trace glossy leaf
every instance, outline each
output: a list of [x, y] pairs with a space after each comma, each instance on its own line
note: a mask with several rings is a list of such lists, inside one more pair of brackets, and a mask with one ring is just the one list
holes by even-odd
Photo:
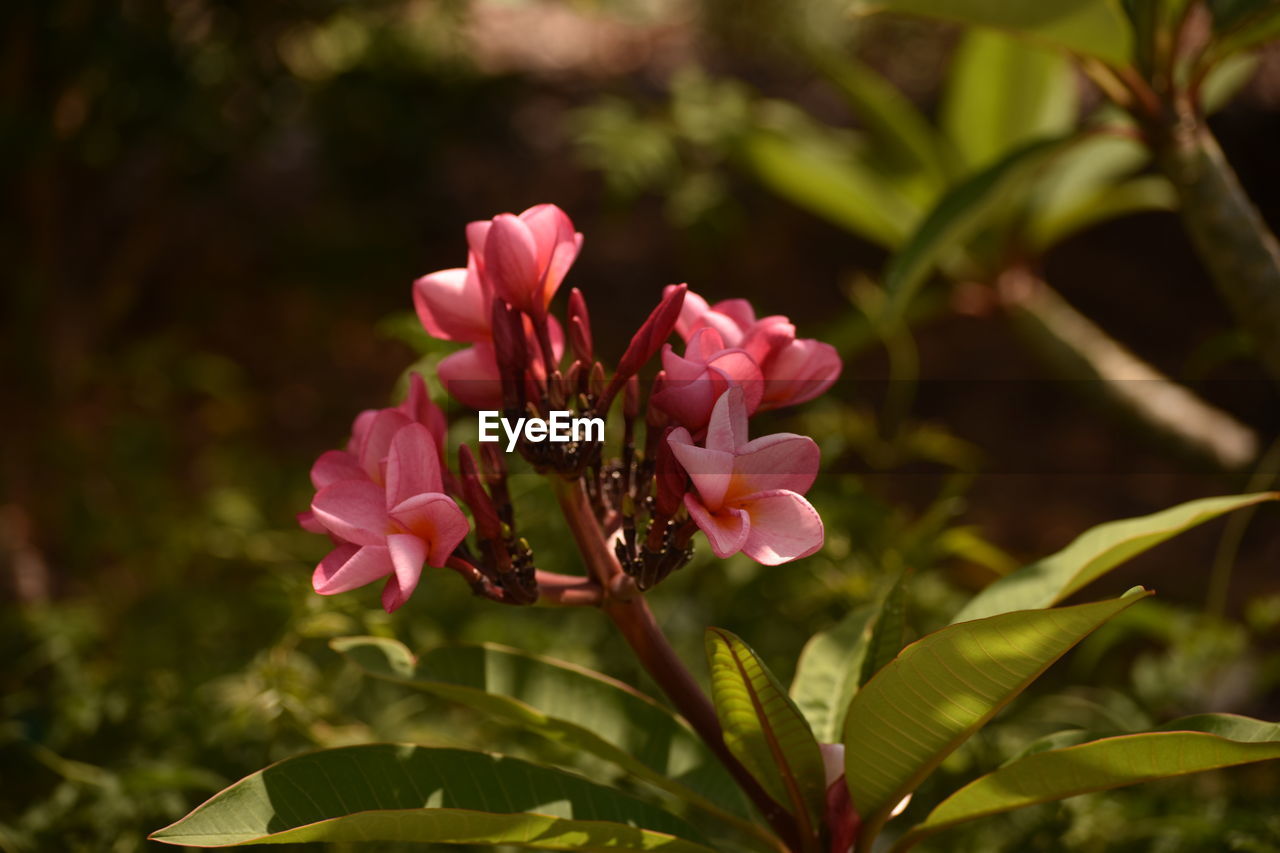
[[905, 851], [924, 838], [964, 822], [1035, 804], [1155, 780], [1270, 759], [1280, 758], [1280, 725], [1237, 716], [1209, 714], [1176, 721], [1158, 731], [1117, 736], [1029, 754], [971, 782], [941, 802], [922, 823], [910, 830], [893, 849]]
[[1116, 65], [1128, 64], [1131, 53], [1131, 29], [1117, 3], [1112, 0], [1038, 0], [1034, 3], [1023, 0], [855, 0], [854, 9], [860, 13], [885, 12], [904, 13], [1002, 30], [1074, 53], [1095, 57]]
[[1280, 493], [1269, 492], [1246, 495], [1209, 498], [1188, 502], [1150, 515], [1105, 523], [1083, 533], [1062, 550], [996, 581], [972, 599], [954, 618], [954, 623], [1017, 610], [1048, 607], [1064, 599], [1115, 567], [1176, 535], [1231, 511], [1280, 497]]
[[966, 32], [952, 62], [941, 107], [940, 124], [969, 170], [985, 166], [1035, 139], [1066, 134], [1075, 126], [1078, 108], [1077, 86], [1073, 68], [1067, 57], [994, 30], [976, 29]]
[[892, 808], [916, 787], [949, 755], [1067, 651], [1103, 623], [1147, 595], [1140, 587], [1117, 599], [1065, 608], [1020, 611], [950, 626], [912, 643], [855, 695], [846, 715], [844, 736], [846, 771], [850, 792], [869, 834], [874, 836]]
[[[684, 722], [662, 706], [627, 685], [581, 667], [497, 645], [449, 646], [433, 649], [417, 660], [402, 643], [372, 636], [335, 639], [330, 645], [372, 675], [420, 689], [501, 721], [608, 760], [632, 774], [710, 812], [739, 824], [745, 812], [736, 785]], [[719, 807], [718, 802], [731, 803], [732, 816]]]
[[695, 831], [682, 820], [637, 799], [571, 774], [512, 758], [465, 751], [394, 744], [373, 744], [327, 750], [291, 758], [246, 777], [218, 794], [185, 817], [150, 836], [155, 840], [183, 846], [215, 847], [311, 841], [401, 841], [444, 844], [501, 844], [544, 849], [606, 850], [619, 848], [684, 853], [710, 853]]
[[817, 739], [824, 743], [836, 743], [842, 735], [845, 710], [858, 688], [870, 632], [880, 608], [877, 604], [869, 604], [850, 611], [840, 622], [829, 630], [815, 634], [802, 650], [790, 689], [790, 696], [807, 719]]
[[818, 743], [802, 714], [758, 656], [738, 637], [723, 629], [709, 628], [706, 634], [706, 650], [711, 673], [711, 691], [721, 725], [725, 744], [772, 798], [797, 817], [802, 838], [812, 837], [825, 812], [825, 770]]
[[962, 182], [943, 196], [906, 242], [890, 260], [885, 270], [884, 285], [890, 300], [889, 318], [900, 318], [914, 295], [940, 260], [960, 247], [994, 218], [1004, 212], [1010, 196], [1023, 187], [1036, 169], [1068, 144], [1068, 140], [1052, 139], [1037, 141], [1022, 147]]

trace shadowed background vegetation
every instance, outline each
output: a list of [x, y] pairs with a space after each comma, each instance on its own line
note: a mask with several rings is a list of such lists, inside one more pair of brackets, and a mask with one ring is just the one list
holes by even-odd
[[[788, 313], [804, 335], [837, 341], [848, 355], [844, 378], [824, 400], [771, 418], [770, 426], [814, 435], [827, 468], [812, 496], [828, 527], [827, 548], [809, 560], [776, 569], [700, 557], [655, 593], [654, 606], [688, 661], [699, 661], [702, 625], [720, 624], [747, 638], [782, 678], [805, 638], [878, 592], [901, 568], [914, 569], [910, 622], [917, 633], [940, 626], [967, 592], [1103, 520], [1153, 511], [1190, 498], [1272, 486], [1280, 399], [1215, 293], [1172, 212], [1144, 212], [1080, 231], [1046, 254], [1040, 271], [1075, 307], [1256, 436], [1256, 452], [1234, 465], [1219, 465], [1117, 412], [1023, 347], [977, 288], [933, 286], [913, 327], [918, 366], [904, 378], [876, 339], [866, 300], [887, 252], [786, 201], [740, 163], [731, 131], [758, 99], [788, 104], [853, 135], [863, 126], [814, 58], [817, 46], [858, 57], [934, 117], [960, 32], [915, 20], [849, 20], [835, 4], [688, 4], [647, 0], [563, 3], [485, 0], [59, 2], [7, 4], [0, 14], [0, 250], [5, 260], [0, 397], [0, 851], [141, 849], [146, 835], [234, 779], [304, 748], [381, 739], [473, 746], [535, 756], [545, 749], [440, 701], [360, 679], [326, 644], [351, 632], [396, 636], [417, 649], [448, 640], [501, 642], [558, 655], [645, 685], [636, 665], [594, 612], [517, 611], [471, 600], [462, 582], [442, 571], [394, 618], [379, 611], [374, 587], [328, 600], [310, 593], [310, 570], [327, 546], [292, 523], [311, 495], [306, 470], [320, 451], [343, 443], [355, 412], [389, 402], [408, 365], [439, 355], [410, 314], [413, 277], [465, 261], [464, 223], [547, 200], [562, 206], [587, 238], [569, 282], [586, 291], [601, 348], [614, 357], [667, 282], [683, 281], [712, 300], [745, 295], [764, 313]], [[1161, 595], [1090, 640], [1076, 658], [944, 766], [948, 786], [1061, 721], [1158, 720], [1202, 710], [1280, 717], [1280, 544], [1273, 507], [1245, 526], [1207, 525], [1119, 571], [1104, 593], [1147, 582]], [[1225, 837], [1239, 850], [1280, 850], [1277, 768], [1265, 766], [1042, 807], [950, 837], [948, 849], [1203, 849]], [[1271, 228], [1280, 227], [1280, 54], [1271, 48], [1211, 125]], [[522, 478], [524, 527], [543, 568], [579, 572], [534, 477]], [[1220, 614], [1202, 613], [1208, 588], [1234, 564]], [[1086, 106], [1100, 99], [1083, 77], [1076, 82]], [[453, 410], [464, 437], [469, 414]]]

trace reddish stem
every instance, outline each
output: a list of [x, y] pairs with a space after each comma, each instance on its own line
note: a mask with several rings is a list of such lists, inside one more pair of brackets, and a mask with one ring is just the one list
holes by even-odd
[[726, 746], [714, 706], [674, 650], [658, 625], [645, 599], [629, 581], [608, 546], [588, 502], [582, 483], [575, 481], [557, 481], [556, 492], [562, 510], [591, 574], [602, 586], [605, 594], [602, 609], [615, 624], [645, 669], [726, 768], [781, 839], [791, 850], [802, 850], [803, 846], [793, 817], [772, 799]]

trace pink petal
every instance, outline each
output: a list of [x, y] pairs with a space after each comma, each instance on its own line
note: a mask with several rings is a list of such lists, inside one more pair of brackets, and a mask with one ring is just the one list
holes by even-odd
[[745, 332], [757, 323], [754, 309], [747, 299], [735, 299], [723, 300], [712, 306], [712, 310], [730, 319], [741, 332]]
[[743, 388], [745, 411], [752, 414], [758, 408], [764, 393], [763, 375], [755, 361], [744, 350], [728, 349], [717, 354], [708, 364], [709, 371], [719, 372], [726, 378], [727, 382]]
[[695, 332], [686, 346], [684, 356], [688, 360], [704, 364], [710, 362], [715, 356], [726, 348], [724, 339], [720, 332], [714, 328], [704, 326]]
[[542, 204], [530, 208], [520, 214], [519, 218], [528, 228], [533, 237], [536, 250], [536, 262], [543, 284], [543, 307], [550, 301], [579, 252], [582, 241], [582, 234], [576, 234], [571, 220], [560, 208], [552, 204]]
[[437, 368], [437, 375], [447, 392], [465, 406], [476, 409], [502, 409], [501, 382], [494, 350], [491, 344], [479, 343], [451, 354], [442, 360]]
[[468, 223], [465, 230], [469, 251], [469, 261], [473, 259], [477, 266], [477, 271], [483, 274], [483, 261], [488, 233], [492, 226], [492, 220], [481, 220]]
[[308, 510], [295, 515], [299, 524], [305, 531], [320, 534], [327, 534], [329, 531], [318, 519], [312, 511]]
[[360, 451], [366, 439], [373, 421], [381, 410], [377, 409], [368, 409], [359, 413], [354, 420], [351, 437], [347, 444], [346, 450], [358, 459]]
[[415, 496], [392, 508], [390, 515], [403, 529], [424, 541], [427, 548], [426, 560], [429, 565], [441, 567], [467, 534], [469, 527], [466, 517], [452, 499], [442, 493]]
[[427, 551], [427, 545], [419, 537], [409, 534], [393, 534], [386, 537], [394, 570], [396, 600], [393, 607], [388, 608], [388, 613], [403, 604], [411, 596], [417, 585], [421, 574]]
[[785, 316], [775, 315], [761, 319], [749, 328], [744, 336], [740, 346], [749, 353], [758, 364], [765, 365], [770, 357], [795, 340], [795, 328]]
[[444, 444], [448, 428], [447, 420], [443, 412], [432, 400], [427, 390], [422, 375], [413, 371], [410, 375], [410, 387], [406, 399], [399, 408], [410, 419], [424, 426], [430, 431], [441, 459], [445, 454]]
[[486, 238], [483, 263], [486, 275], [493, 285], [496, 295], [518, 307], [526, 309], [531, 308], [536, 290], [540, 283], [540, 272], [537, 262], [537, 247], [533, 235], [527, 225], [513, 214], [501, 214], [495, 218]]
[[706, 439], [703, 444], [709, 449], [732, 453], [737, 453], [748, 441], [748, 419], [744, 392], [742, 388], [730, 387], [716, 401], [708, 422]]
[[[687, 342], [699, 326], [702, 318], [710, 309], [706, 300], [691, 290], [686, 292], [680, 315], [676, 325], [676, 332]], [[669, 288], [676, 285], [668, 285]]]
[[834, 383], [841, 373], [842, 365], [838, 352], [833, 346], [813, 339], [796, 340], [774, 353], [766, 365], [765, 378], [765, 393], [761, 408], [768, 409], [805, 402], [823, 393]]
[[410, 497], [426, 493], [438, 493], [443, 491], [440, 462], [434, 440], [428, 429], [420, 424], [413, 423], [405, 426], [396, 434], [392, 442], [387, 461], [385, 499], [388, 508], [398, 505]]
[[379, 484], [384, 482], [384, 464], [393, 438], [400, 429], [410, 423], [410, 419], [403, 413], [394, 409], [379, 410], [371, 421], [357, 455], [361, 466], [372, 481]]
[[392, 573], [393, 567], [388, 548], [384, 546], [367, 546], [341, 545], [328, 554], [317, 567], [313, 575], [313, 586], [316, 592], [323, 595], [330, 595], [345, 592], [368, 584]]
[[[703, 503], [712, 512], [719, 510], [723, 503], [725, 495], [733, 479], [734, 456], [730, 453], [702, 448], [692, 444], [671, 440], [677, 437], [674, 432], [668, 440], [674, 454], [692, 481]], [[681, 429], [686, 437], [688, 432]]]
[[341, 480], [321, 489], [314, 498], [311, 507], [316, 519], [332, 533], [349, 542], [359, 545], [384, 545], [389, 523], [383, 489], [369, 480]]
[[478, 277], [465, 269], [456, 268], [439, 271], [417, 279], [413, 286], [413, 297], [416, 311], [422, 325], [431, 336], [439, 339], [465, 341], [482, 341], [490, 338], [490, 309]]
[[733, 465], [734, 480], [731, 492], [726, 499], [733, 500], [742, 495], [770, 490], [786, 490], [804, 494], [812, 485], [820, 467], [820, 449], [810, 437], [786, 433], [779, 433], [755, 439], [739, 449]]
[[710, 513], [693, 495], [686, 494], [684, 500], [685, 505], [694, 521], [707, 537], [709, 544], [717, 557], [726, 558], [742, 550], [749, 537], [751, 524], [747, 513], [740, 509], [726, 508], [715, 514]]
[[318, 490], [339, 480], [348, 479], [364, 479], [366, 474], [354, 455], [345, 451], [331, 450], [324, 453], [318, 458], [311, 468], [310, 477], [313, 486]]
[[750, 516], [749, 531], [742, 549], [751, 558], [764, 565], [776, 565], [811, 555], [822, 547], [824, 536], [823, 523], [818, 513], [808, 501], [794, 492], [783, 490], [772, 490], [746, 496], [734, 502]]

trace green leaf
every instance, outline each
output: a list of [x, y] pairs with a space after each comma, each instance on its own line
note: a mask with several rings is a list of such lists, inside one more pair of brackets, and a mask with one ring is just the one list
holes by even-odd
[[723, 629], [707, 628], [706, 648], [711, 674], [712, 695], [723, 731], [724, 743], [772, 798], [796, 816], [802, 838], [813, 838], [825, 812], [825, 771], [819, 745], [802, 714], [758, 656], [740, 638]]
[[947, 627], [911, 644], [856, 694], [845, 718], [846, 776], [852, 797], [871, 838], [879, 830], [891, 809], [916, 787], [950, 754], [1072, 647], [1104, 622], [1149, 594], [1137, 588], [1114, 600], [1057, 609], [1020, 611]]
[[1230, 56], [1218, 63], [1206, 74], [1200, 90], [1200, 101], [1205, 115], [1211, 115], [1227, 105], [1231, 100], [1253, 77], [1260, 63], [1260, 57], [1255, 54], [1244, 53]]
[[1280, 37], [1280, 5], [1271, 0], [1241, 0], [1230, 5], [1238, 8], [1237, 13], [1230, 16], [1215, 15], [1215, 40], [1207, 53], [1206, 64], [1213, 64], [1239, 52], [1252, 49]]
[[967, 32], [953, 59], [941, 107], [940, 124], [969, 169], [985, 166], [1035, 139], [1066, 134], [1075, 127], [1078, 108], [1077, 87], [1073, 68], [1066, 57], [996, 31], [976, 29]]
[[1020, 148], [959, 184], [943, 196], [885, 267], [884, 285], [890, 300], [889, 321], [900, 318], [913, 297], [937, 263], [950, 252], [955, 251], [1006, 209], [1011, 195], [1023, 188], [1032, 174], [1052, 156], [1061, 150], [1073, 140], [1049, 139], [1034, 142]]
[[1271, 759], [1280, 758], [1280, 725], [1237, 716], [1211, 714], [1180, 720], [1154, 732], [1118, 736], [1030, 754], [968, 784], [937, 805], [925, 820], [904, 835], [893, 849], [903, 852], [924, 838], [964, 822], [1026, 806], [1149, 781]]
[[858, 685], [864, 685], [902, 650], [906, 639], [907, 580], [909, 573], [905, 571], [900, 573], [886, 594], [868, 640]]
[[869, 604], [850, 611], [840, 622], [829, 630], [815, 634], [802, 650], [789, 694], [808, 721], [819, 742], [834, 743], [840, 739], [847, 706], [858, 688], [872, 625], [880, 609], [878, 604]]
[[904, 240], [921, 212], [903, 187], [859, 157], [849, 139], [842, 139], [833, 131], [785, 110], [770, 123], [779, 126], [760, 127], [743, 135], [738, 152], [741, 161], [764, 185], [783, 198], [836, 225], [882, 246], [894, 247]]
[[[687, 725], [666, 708], [623, 683], [575, 665], [492, 644], [435, 648], [417, 660], [401, 642], [372, 636], [335, 639], [330, 645], [371, 675], [417, 688], [509, 724], [610, 761], [633, 775], [675, 795], [744, 830], [756, 831], [753, 825], [743, 820], [744, 810], [736, 785]], [[732, 814], [715, 803], [732, 803]]]
[[1117, 3], [1111, 0], [967, 0], [854, 0], [854, 13], [894, 12], [917, 15], [1002, 30], [1070, 52], [1094, 57], [1118, 66], [1128, 64], [1131, 56], [1131, 29]]
[[932, 196], [940, 193], [949, 182], [951, 174], [945, 142], [909, 99], [873, 69], [835, 51], [815, 55], [814, 60], [846, 97], [860, 122], [873, 138], [877, 153], [883, 154], [885, 160], [903, 170], [926, 186]]
[[151, 839], [177, 845], [214, 847], [311, 841], [401, 841], [447, 844], [502, 844], [541, 849], [611, 850], [615, 849], [658, 850], [668, 853], [711, 853], [689, 824], [644, 802], [568, 773], [507, 757], [465, 751], [394, 744], [373, 744], [327, 750], [291, 758], [246, 777], [218, 794], [175, 823], [152, 834]]
[[1043, 252], [1071, 236], [1102, 222], [1140, 212], [1176, 210], [1178, 202], [1176, 192], [1168, 179], [1158, 175], [1148, 175], [1127, 180], [1114, 186], [1100, 189], [1093, 196], [1080, 199], [1074, 207], [1062, 209], [1052, 218], [1034, 218], [1028, 234], [1029, 241], [1038, 251]]
[[1269, 492], [1238, 496], [1227, 496], [1195, 500], [1150, 515], [1105, 523], [1083, 533], [1065, 548], [996, 581], [976, 596], [954, 617], [953, 622], [962, 622], [1009, 611], [1048, 607], [1064, 599], [1115, 567], [1178, 534], [1229, 512], [1265, 501], [1280, 499], [1280, 493]]

